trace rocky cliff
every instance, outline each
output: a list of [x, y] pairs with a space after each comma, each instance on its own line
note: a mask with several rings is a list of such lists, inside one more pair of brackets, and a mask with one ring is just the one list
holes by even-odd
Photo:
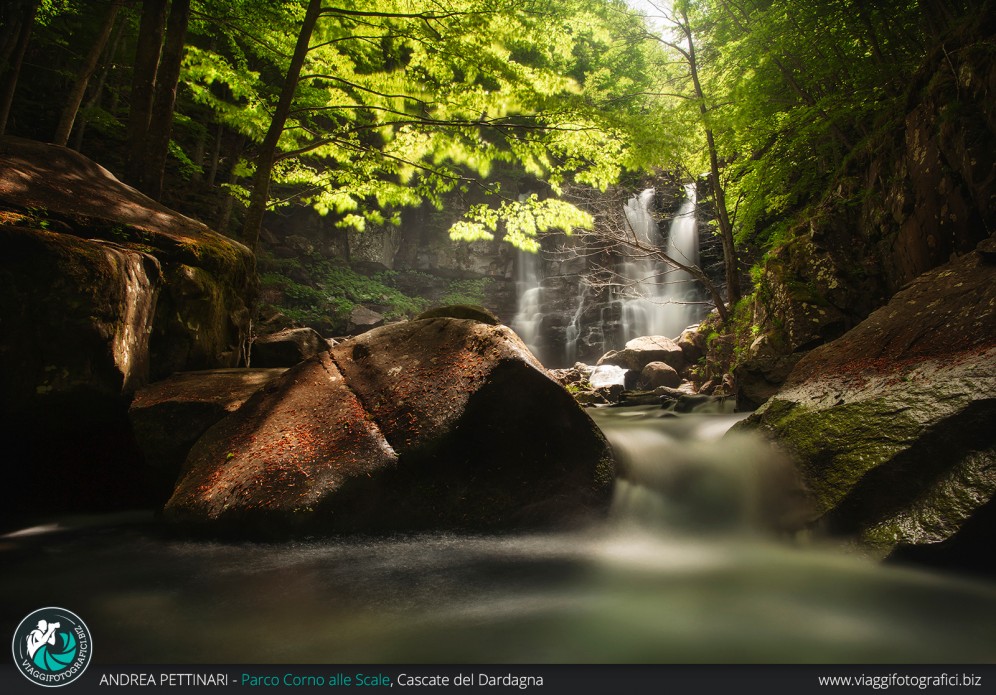
[[832, 533], [849, 535], [884, 554], [947, 556], [946, 563], [992, 568], [991, 549], [996, 533], [991, 517], [996, 498], [996, 441], [993, 436], [996, 400], [996, 240], [989, 239], [977, 250], [922, 275], [843, 337], [809, 352], [799, 361], [784, 387], [742, 425], [767, 432], [792, 454], [816, 502], [825, 528]]

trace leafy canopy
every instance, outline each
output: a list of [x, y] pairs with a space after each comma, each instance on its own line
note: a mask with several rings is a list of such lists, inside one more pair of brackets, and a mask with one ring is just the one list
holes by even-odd
[[[659, 141], [655, 127], [645, 127], [654, 47], [634, 39], [643, 25], [614, 0], [359, 0], [339, 7], [325, 6], [313, 36], [274, 168], [274, 206], [304, 201], [323, 215], [333, 214], [339, 226], [362, 229], [366, 223], [398, 222], [399, 209], [428, 201], [441, 208], [445, 194], [477, 188], [497, 197], [496, 205], [473, 207], [451, 232], [458, 239], [490, 238], [501, 229], [506, 240], [520, 248], [535, 249], [538, 232], [591, 225], [590, 217], [559, 200], [509, 196], [488, 179], [496, 164], [511, 165], [546, 183], [555, 194], [567, 179], [604, 189], [626, 168], [648, 164]], [[305, 9], [299, 2], [276, 5], [264, 0], [241, 0], [235, 3], [205, 2], [192, 30], [195, 40], [186, 52], [183, 79], [195, 103], [210, 109], [218, 121], [258, 143], [264, 137]], [[253, 172], [250, 160], [239, 173], [247, 177]], [[233, 185], [236, 194], [247, 196], [246, 190]]]

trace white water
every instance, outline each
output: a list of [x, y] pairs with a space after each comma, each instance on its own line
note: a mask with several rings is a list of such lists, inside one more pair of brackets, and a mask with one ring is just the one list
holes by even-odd
[[[696, 283], [686, 271], [673, 268], [644, 251], [634, 250], [622, 267], [626, 294], [630, 297], [623, 301], [623, 328], [625, 340], [648, 335], [660, 335], [676, 338], [684, 328], [696, 321], [701, 315]], [[685, 198], [670, 226], [666, 249], [667, 255], [684, 265], [697, 265], [699, 244], [696, 216], [696, 189], [694, 183], [685, 185]], [[636, 240], [644, 247], [655, 248], [660, 246], [659, 232], [653, 211], [655, 190], [651, 188], [630, 199], [623, 210]]]
[[182, 541], [161, 536], [151, 523], [117, 518], [49, 522], [0, 538], [1, 621], [12, 626], [32, 610], [53, 602], [77, 612], [92, 630], [102, 663], [615, 663], [957, 663], [990, 662], [996, 652], [996, 587], [992, 583], [874, 563], [835, 551], [793, 543], [780, 528], [791, 525], [803, 511], [782, 462], [759, 439], [722, 437], [737, 415], [672, 415], [658, 408], [623, 408], [592, 411], [618, 453], [624, 478], [617, 489], [611, 518], [581, 531], [491, 535], [442, 533], [382, 538], [338, 538], [267, 544]]
[[544, 276], [542, 259], [539, 252], [535, 253], [519, 250], [516, 259], [516, 290], [518, 301], [516, 314], [511, 323], [511, 328], [518, 335], [534, 354], [539, 354], [539, 339], [543, 313], [542, 300], [543, 296], [542, 281]]

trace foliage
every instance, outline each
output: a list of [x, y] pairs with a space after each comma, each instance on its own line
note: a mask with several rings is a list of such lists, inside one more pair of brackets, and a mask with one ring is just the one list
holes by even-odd
[[[585, 217], [563, 203], [518, 199], [486, 181], [496, 163], [511, 163], [557, 190], [567, 176], [603, 188], [624, 168], [645, 162], [658, 139], [640, 136], [630, 113], [637, 95], [647, 90], [646, 49], [620, 44], [620, 33], [640, 26], [611, 2], [487, 0], [359, 0], [346, 11], [327, 7], [315, 30], [273, 172], [275, 206], [304, 202], [323, 215], [334, 215], [338, 226], [362, 229], [369, 223], [396, 221], [397, 209], [429, 202], [440, 207], [447, 192], [480, 188], [497, 198], [496, 206], [472, 208], [467, 221], [454, 226], [454, 239], [485, 238], [503, 224], [503, 238], [518, 247], [534, 248], [536, 232], [585, 224]], [[264, 2], [242, 0], [235, 11], [206, 3], [185, 58], [183, 79], [190, 97], [219, 121], [255, 141], [262, 140], [304, 9], [295, 2], [278, 9]]]
[[450, 282], [447, 290], [437, 302], [441, 305], [485, 305], [487, 288], [491, 281], [486, 278], [469, 280], [455, 280]]
[[[387, 319], [409, 318], [424, 310], [428, 304], [424, 299], [408, 296], [378, 278], [367, 277], [315, 255], [301, 259], [275, 259], [269, 256], [261, 260], [261, 267], [266, 270], [260, 276], [264, 299], [263, 312], [277, 310], [295, 324], [312, 326], [333, 333], [344, 333], [347, 329], [350, 312], [359, 304], [375, 307], [383, 313]], [[302, 273], [311, 279], [310, 283], [299, 282], [289, 277]]]

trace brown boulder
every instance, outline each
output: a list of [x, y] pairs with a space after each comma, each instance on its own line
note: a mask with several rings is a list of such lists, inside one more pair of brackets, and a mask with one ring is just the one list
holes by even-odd
[[374, 531], [440, 528], [498, 528], [564, 521], [603, 508], [613, 473], [608, 445], [590, 420], [565, 390], [553, 381], [509, 328], [467, 320], [437, 318], [390, 325], [361, 335], [291, 369], [264, 393], [257, 394], [241, 410], [209, 430], [191, 452], [179, 485], [164, 512], [174, 522], [238, 532], [339, 531]]
[[192, 446], [216, 422], [236, 411], [254, 394], [282, 374], [284, 369], [224, 369], [179, 373], [139, 390], [129, 408], [129, 417], [136, 440], [143, 453], [158, 504], [164, 503], [173, 491], [182, 465]]
[[681, 377], [674, 368], [663, 362], [651, 362], [645, 366], [641, 372], [641, 382], [646, 388], [655, 389], [658, 387], [676, 388], [681, 382]]

